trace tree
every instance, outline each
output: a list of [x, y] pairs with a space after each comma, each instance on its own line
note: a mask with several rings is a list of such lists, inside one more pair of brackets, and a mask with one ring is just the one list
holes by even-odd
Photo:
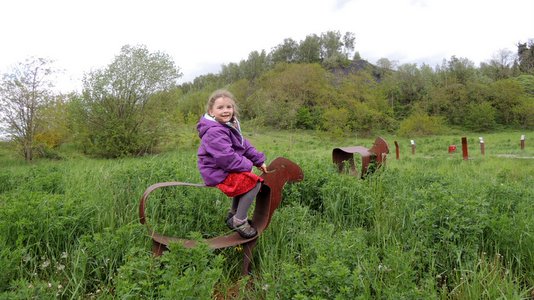
[[254, 51], [250, 53], [247, 60], [243, 62], [241, 67], [243, 71], [245, 78], [249, 80], [253, 80], [260, 76], [263, 72], [264, 73], [268, 66], [267, 61], [267, 56], [264, 50], [262, 50], [261, 53], [257, 51]]
[[414, 64], [403, 64], [397, 68], [397, 71], [390, 76], [385, 77], [383, 81], [385, 92], [395, 113], [395, 117], [400, 118], [406, 117], [410, 114], [410, 110], [413, 104], [420, 101], [425, 98], [429, 91], [429, 82], [427, 82], [420, 69]]
[[346, 32], [343, 37], [343, 47], [346, 58], [349, 58], [351, 52], [354, 51], [355, 47], [354, 45], [355, 43], [355, 34], [351, 32]]
[[51, 66], [53, 61], [43, 58], [35, 58], [31, 57], [14, 67], [13, 72], [4, 74], [0, 86], [0, 115], [1, 119], [4, 124], [3, 128], [16, 143], [21, 147], [23, 155], [26, 161], [32, 161], [36, 133], [40, 125], [40, 120], [43, 108], [51, 100], [53, 84], [51, 79], [56, 70]]
[[86, 140], [90, 145], [91, 152], [106, 157], [116, 157], [135, 154], [141, 154], [147, 152], [158, 143], [161, 132], [157, 122], [153, 122], [144, 114], [151, 96], [176, 86], [176, 81], [181, 75], [179, 69], [167, 54], [159, 52], [152, 53], [143, 45], [134, 47], [126, 45], [121, 48], [121, 52], [107, 68], [91, 72], [84, 79], [83, 98], [88, 136]]
[[528, 43], [518, 43], [517, 47], [518, 47], [517, 53], [519, 62], [519, 67], [522, 72], [529, 74], [534, 75], [534, 39], [529, 39]]
[[513, 52], [507, 49], [501, 49], [493, 55], [491, 60], [487, 63], [480, 63], [480, 72], [494, 80], [506, 79], [514, 75], [514, 68], [513, 68], [516, 58]]
[[394, 71], [397, 65], [397, 61], [392, 61], [387, 58], [381, 58], [377, 60], [376, 65], [381, 68], [387, 71]]
[[53, 158], [57, 158], [58, 154], [55, 150], [69, 139], [70, 135], [69, 124], [69, 111], [70, 99], [75, 98], [75, 93], [67, 95], [61, 94], [54, 97], [41, 110], [39, 121], [39, 127], [34, 137], [35, 147], [38, 152], [40, 157]]
[[455, 79], [455, 82], [465, 85], [468, 81], [473, 80], [475, 76], [476, 70], [474, 66], [474, 63], [466, 58], [457, 58], [456, 56], [452, 56], [450, 60], [444, 69]]
[[295, 61], [297, 57], [298, 46], [297, 42], [290, 38], [285, 38], [282, 44], [277, 45], [270, 53], [269, 56], [271, 61], [273, 65], [282, 62], [286, 63], [290, 63]]
[[[348, 44], [345, 46], [344, 42], [342, 39], [341, 33], [338, 31], [328, 31], [325, 33], [321, 34], [321, 46], [322, 44], [321, 53], [322, 65], [327, 69], [332, 70], [341, 66], [347, 66], [351, 63], [348, 58], [348, 52], [352, 51], [354, 47], [354, 39], [353, 34], [349, 33], [345, 35]], [[342, 49], [345, 49], [345, 53], [343, 53]]]
[[302, 41], [301, 41], [298, 47], [298, 62], [303, 63], [319, 63], [321, 59], [321, 41], [320, 37], [314, 34], [308, 36]]
[[343, 45], [343, 41], [341, 39], [341, 33], [338, 31], [329, 31], [321, 34], [322, 50], [322, 60], [327, 59], [336, 55], [337, 54], [341, 54], [341, 49]]
[[522, 106], [522, 98], [526, 95], [518, 81], [511, 79], [506, 79], [504, 80], [500, 80], [490, 84], [490, 89], [489, 101], [496, 110], [495, 118], [498, 124], [505, 125], [518, 125], [519, 121], [517, 114], [516, 116], [517, 107]]

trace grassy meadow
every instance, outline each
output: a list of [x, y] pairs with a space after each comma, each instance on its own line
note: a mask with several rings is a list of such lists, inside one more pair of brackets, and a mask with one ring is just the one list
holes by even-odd
[[[176, 146], [174, 150], [151, 156], [110, 160], [90, 159], [65, 148], [61, 160], [39, 160], [29, 164], [18, 158], [6, 144], [0, 148], [0, 299], [530, 299], [534, 298], [534, 140], [534, 132], [503, 132], [484, 135], [485, 155], [481, 154], [478, 134], [463, 134], [415, 139], [416, 153], [412, 154], [409, 139], [383, 135], [390, 148], [386, 166], [362, 180], [346, 174], [338, 174], [332, 162], [332, 149], [341, 146], [371, 146], [374, 138], [346, 137], [333, 139], [324, 133], [305, 131], [266, 132], [252, 127], [244, 135], [271, 160], [282, 155], [302, 166], [304, 181], [285, 185], [282, 204], [276, 212], [269, 227], [259, 238], [250, 276], [241, 277], [242, 249], [238, 247], [210, 251], [205, 244], [189, 250], [175, 244], [162, 257], [152, 258], [151, 241], [138, 217], [139, 200], [146, 188], [155, 183], [165, 181], [202, 182], [196, 166], [196, 141]], [[224, 220], [231, 201], [215, 188], [171, 187], [153, 192], [147, 210], [150, 224], [160, 232], [199, 240], [228, 233]], [[469, 160], [462, 159], [461, 136], [469, 138]], [[520, 137], [524, 133], [527, 137], [525, 150], [520, 150]], [[395, 158], [394, 140], [399, 141], [400, 159]], [[450, 144], [457, 145], [457, 153], [447, 153]]]

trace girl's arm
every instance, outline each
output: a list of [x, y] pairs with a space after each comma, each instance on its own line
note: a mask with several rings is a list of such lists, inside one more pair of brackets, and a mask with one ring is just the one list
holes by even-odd
[[259, 151], [246, 139], [244, 139], [244, 144], [245, 150], [244, 154], [247, 158], [253, 162], [254, 166], [260, 167], [264, 163], [266, 159], [265, 154]]
[[237, 154], [233, 149], [231, 140], [228, 134], [224, 128], [211, 128], [202, 138], [202, 142], [206, 151], [215, 159], [215, 162], [218, 167], [229, 172], [246, 172], [251, 171], [254, 164], [254, 161], [248, 158], [244, 155], [242, 156]]

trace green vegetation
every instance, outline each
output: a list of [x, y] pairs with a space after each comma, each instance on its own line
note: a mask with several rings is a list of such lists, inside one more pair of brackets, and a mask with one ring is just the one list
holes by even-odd
[[[331, 149], [339, 146], [362, 145], [370, 147], [374, 138], [341, 137], [322, 131], [270, 131], [246, 122], [245, 135], [272, 160], [280, 155], [301, 165], [305, 175], [304, 182], [286, 185], [281, 206], [274, 215], [271, 225], [260, 237], [254, 253], [253, 275], [240, 277], [242, 254], [239, 247], [213, 251], [204, 246], [188, 250], [176, 244], [160, 258], [152, 258], [150, 237], [138, 220], [138, 202], [145, 189], [154, 183], [166, 181], [201, 182], [196, 166], [196, 145], [183, 144], [179, 150], [145, 157], [104, 160], [82, 157], [68, 149], [60, 150], [61, 160], [40, 160], [28, 165], [2, 143], [0, 152], [0, 299], [115, 299], [130, 298], [163, 299], [191, 298], [264, 299], [528, 299], [534, 290], [534, 207], [533, 148], [528, 140], [524, 151], [519, 148], [519, 135], [534, 136], [534, 131], [484, 134], [485, 156], [479, 152], [478, 134], [431, 136], [416, 139], [417, 151], [411, 154], [409, 140], [390, 135], [383, 135], [391, 147], [387, 165], [363, 180], [337, 172], [331, 161]], [[230, 200], [216, 189], [176, 187], [163, 190], [151, 196], [147, 210], [149, 222], [159, 230], [177, 236], [199, 239], [228, 233], [223, 220]], [[462, 160], [460, 136], [468, 136], [470, 160]], [[395, 159], [394, 140], [400, 143], [400, 160]], [[451, 144], [458, 144], [458, 153], [449, 154], [446, 148]]]

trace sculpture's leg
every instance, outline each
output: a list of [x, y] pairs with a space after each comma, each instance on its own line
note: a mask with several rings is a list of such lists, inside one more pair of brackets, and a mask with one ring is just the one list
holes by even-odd
[[345, 163], [347, 161], [349, 162], [349, 166], [350, 168], [349, 173], [351, 172], [355, 172], [355, 167], [352, 153], [348, 153], [338, 149], [335, 149], [333, 155], [333, 160], [335, 164], [337, 164], [338, 168], [338, 172], [340, 172], [340, 173], [344, 171]]
[[361, 178], [365, 177], [366, 173], [367, 173], [368, 167], [370, 163], [371, 158], [369, 157], [371, 156], [363, 155], [362, 156], [362, 169]]
[[242, 271], [242, 275], [250, 275], [251, 273], [251, 269], [250, 265], [253, 258], [253, 250], [257, 242], [257, 238], [253, 240], [244, 244], [243, 245], [243, 251], [244, 253]]
[[162, 255], [164, 251], [168, 250], [168, 249], [165, 245], [158, 242], [154, 240], [153, 239], [152, 252], [154, 256], [160, 256]]

